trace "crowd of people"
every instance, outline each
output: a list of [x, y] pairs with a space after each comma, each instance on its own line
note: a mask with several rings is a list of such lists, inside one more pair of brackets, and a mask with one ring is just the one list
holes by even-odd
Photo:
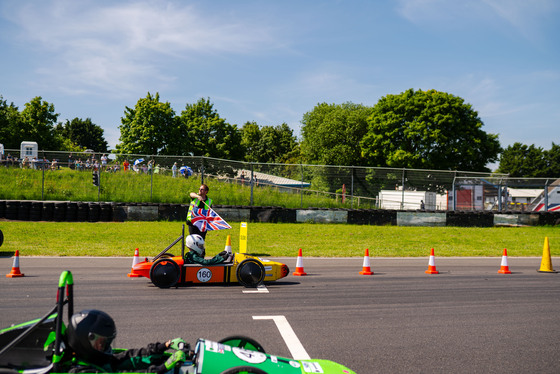
[[158, 164], [156, 165], [154, 160], [150, 160], [146, 162], [131, 164], [126, 158], [122, 163], [115, 160], [109, 160], [108, 155], [103, 153], [99, 159], [93, 154], [84, 157], [75, 157], [73, 153], [70, 153], [66, 162], [61, 161], [57, 158], [50, 160], [46, 157], [27, 156], [20, 158], [9, 153], [5, 156], [0, 154], [0, 165], [9, 168], [15, 168], [39, 170], [58, 170], [62, 167], [67, 167], [72, 170], [83, 171], [104, 171], [108, 172], [131, 171], [148, 174], [152, 173], [159, 173], [167, 169], [162, 167]]
[[31, 158], [27, 156], [22, 159], [18, 159], [17, 157], [13, 157], [9, 152], [5, 158], [0, 158], [0, 164], [8, 168], [13, 167], [17, 167], [25, 169], [30, 169], [39, 170], [43, 169], [48, 170], [56, 170], [60, 169], [59, 159], [48, 160], [46, 157], [41, 158], [33, 157]]

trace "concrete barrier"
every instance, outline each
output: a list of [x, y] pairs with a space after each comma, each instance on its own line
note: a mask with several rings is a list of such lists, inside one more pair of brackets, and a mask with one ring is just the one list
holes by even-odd
[[397, 226], [446, 226], [446, 213], [424, 212], [403, 212], [397, 211]]
[[326, 223], [347, 223], [348, 217], [348, 211], [328, 210], [297, 210], [296, 217], [296, 222], [303, 222]]

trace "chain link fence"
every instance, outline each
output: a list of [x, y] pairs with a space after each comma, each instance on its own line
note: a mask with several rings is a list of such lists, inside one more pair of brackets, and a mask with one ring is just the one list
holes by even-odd
[[[194, 156], [172, 156], [83, 152], [79, 153], [44, 151], [8, 150], [4, 151], [1, 163], [2, 186], [0, 190], [0, 199], [110, 201], [116, 202], [177, 203], [186, 202], [187, 190], [201, 183], [210, 184], [212, 197], [221, 205], [262, 206], [276, 206], [288, 208], [312, 208], [381, 209], [442, 211], [449, 210], [476, 210], [515, 211], [548, 210], [555, 207], [558, 181], [552, 178], [529, 179], [511, 178], [504, 174], [455, 171], [293, 164], [268, 164], [236, 161]], [[61, 173], [72, 180], [71, 184], [61, 182]], [[95, 187], [93, 174], [98, 174]]]

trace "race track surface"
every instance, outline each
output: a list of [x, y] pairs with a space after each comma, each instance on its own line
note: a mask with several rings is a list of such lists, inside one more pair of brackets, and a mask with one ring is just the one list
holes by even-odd
[[[0, 328], [40, 317], [55, 305], [58, 280], [63, 269], [73, 272], [76, 310], [96, 308], [106, 311], [116, 320], [118, 335], [115, 346], [129, 348], [142, 346], [152, 341], [161, 341], [180, 336], [193, 343], [200, 337], [216, 340], [232, 335], [246, 335], [259, 341], [269, 353], [289, 357], [307, 354], [311, 357], [328, 359], [342, 363], [359, 373], [506, 373], [555, 373], [559, 372], [560, 332], [560, 274], [543, 274], [536, 271], [540, 266], [541, 258], [509, 258], [510, 275], [497, 274], [502, 258], [434, 258], [439, 275], [427, 275], [428, 258], [371, 258], [372, 276], [359, 275], [363, 262], [362, 258], [327, 259], [302, 258], [306, 276], [293, 276], [296, 258], [273, 258], [290, 266], [291, 275], [254, 293], [238, 285], [229, 286], [215, 285], [166, 289], [156, 288], [145, 278], [127, 278], [133, 258], [58, 258], [20, 257], [20, 269], [26, 276], [22, 278], [6, 278], [13, 264], [13, 258], [2, 257], [0, 261]], [[284, 319], [293, 330], [292, 336], [275, 322]], [[560, 259], [554, 257], [551, 263], [560, 268]]]

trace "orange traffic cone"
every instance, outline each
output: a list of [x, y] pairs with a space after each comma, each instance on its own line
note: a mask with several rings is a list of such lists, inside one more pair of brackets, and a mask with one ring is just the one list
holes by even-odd
[[439, 274], [439, 273], [436, 269], [435, 263], [434, 248], [431, 248], [431, 254], [429, 258], [429, 266], [428, 270], [425, 271], [426, 274]]
[[497, 272], [500, 274], [511, 274], [511, 272], [509, 269], [507, 257], [507, 249], [504, 248], [501, 263], [501, 267], [499, 271]]
[[19, 261], [19, 250], [16, 250], [13, 262], [13, 266], [10, 273], [5, 275], [9, 278], [19, 277], [23, 277], [25, 275], [20, 272]]
[[126, 275], [129, 277], [140, 277], [142, 276], [134, 272], [134, 266], [141, 262], [139, 256], [139, 250], [140, 249], [136, 248], [134, 254], [133, 259], [131, 272]]
[[371, 270], [370, 266], [369, 249], [366, 248], [363, 263], [363, 270], [359, 272], [359, 274], [364, 275], [372, 275], [374, 274]]
[[292, 274], [295, 276], [304, 276], [308, 274], [304, 271], [302, 256], [302, 250], [300, 247], [299, 252], [296, 264], [296, 271]]

